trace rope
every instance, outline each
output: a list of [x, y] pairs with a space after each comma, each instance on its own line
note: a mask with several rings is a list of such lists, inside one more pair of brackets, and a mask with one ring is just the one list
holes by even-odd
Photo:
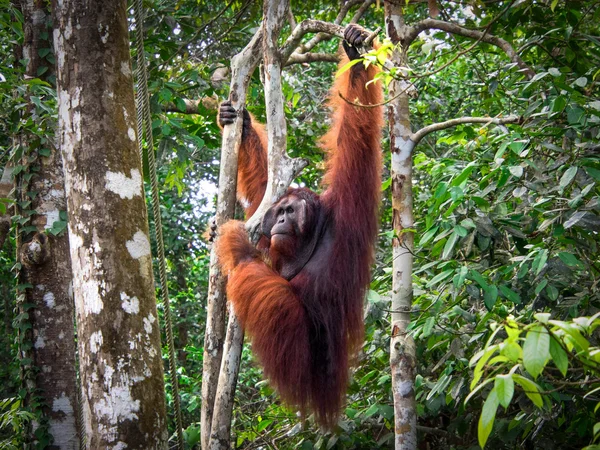
[[172, 320], [167, 281], [165, 255], [160, 209], [158, 181], [153, 143], [148, 87], [148, 77], [144, 49], [143, 20], [143, 11], [142, 0], [135, 0], [134, 4], [137, 58], [137, 80], [138, 84], [137, 97], [137, 117], [138, 139], [140, 157], [143, 166], [143, 149], [142, 138], [144, 130], [146, 134], [147, 151], [149, 166], [149, 172], [151, 187], [152, 208], [154, 219], [154, 228], [157, 246], [161, 292], [164, 306], [165, 329], [167, 341], [169, 365], [169, 372], [175, 409], [175, 413], [177, 437], [177, 449], [184, 450], [184, 442], [182, 424], [181, 409], [178, 385], [172, 328]]

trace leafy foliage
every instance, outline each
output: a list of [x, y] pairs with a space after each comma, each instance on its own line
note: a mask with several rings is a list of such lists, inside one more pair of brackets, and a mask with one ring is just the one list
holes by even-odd
[[[600, 229], [600, 144], [599, 39], [600, 7], [593, 1], [568, 2], [549, 1], [527, 2], [440, 2], [442, 18], [474, 29], [478, 27], [509, 42], [536, 75], [529, 79], [496, 47], [461, 37], [434, 30], [422, 34], [407, 51], [409, 67], [404, 68], [418, 95], [410, 101], [412, 129], [463, 116], [521, 116], [519, 126], [465, 125], [428, 135], [415, 150], [413, 187], [416, 236], [412, 333], [417, 343], [418, 373], [416, 384], [421, 442], [431, 448], [545, 448], [598, 448], [598, 320], [599, 298], [598, 233]], [[260, 2], [241, 0], [227, 2], [151, 0], [144, 2], [154, 136], [161, 183], [161, 208], [166, 243], [186, 440], [190, 448], [198, 443], [203, 342], [209, 249], [200, 236], [212, 211], [220, 147], [220, 133], [215, 124], [215, 105], [228, 94], [222, 71], [260, 24]], [[391, 224], [390, 178], [384, 170], [381, 236], [366, 311], [366, 340], [349, 391], [346, 410], [336, 430], [325, 434], [281, 405], [254, 362], [250, 346], [244, 350], [234, 413], [235, 446], [241, 448], [265, 447], [311, 449], [390, 448], [394, 433], [389, 364], [389, 292], [391, 288]], [[13, 137], [24, 131], [34, 138], [28, 152], [44, 156], [56, 113], [52, 81], [24, 80], [21, 56], [15, 51], [23, 37], [20, 15], [9, 0], [0, 0], [0, 51], [5, 62], [0, 69], [0, 162], [3, 166], [11, 154], [19, 160], [24, 150], [12, 145]], [[331, 62], [286, 67], [283, 78], [290, 153], [312, 161], [296, 182], [317, 189], [324, 158], [316, 143], [327, 127], [325, 100], [334, 75]], [[14, 328], [2, 324], [7, 343], [0, 354], [2, 379], [10, 379], [1, 396], [14, 398], [18, 379]], [[291, 2], [296, 18], [334, 19], [340, 2]], [[264, 118], [264, 100], [259, 75], [254, 75], [248, 97], [248, 108], [259, 120]], [[0, 282], [9, 286], [15, 247], [0, 249]], [[10, 427], [27, 418], [15, 401], [4, 401], [2, 417]], [[429, 15], [424, 2], [408, 2], [404, 9], [406, 23], [413, 23]], [[383, 23], [383, 8], [371, 7], [361, 22], [371, 30]], [[8, 297], [4, 323], [13, 322], [14, 292], [0, 290], [3, 300]], [[36, 120], [20, 121], [20, 113], [31, 96]], [[334, 53], [338, 42], [324, 40], [315, 51]], [[197, 114], [183, 113], [188, 99], [200, 99]], [[382, 60], [387, 48], [366, 57], [371, 63]], [[382, 73], [385, 82], [400, 73]], [[14, 218], [27, 227], [27, 215]], [[168, 389], [169, 411], [173, 401]]]

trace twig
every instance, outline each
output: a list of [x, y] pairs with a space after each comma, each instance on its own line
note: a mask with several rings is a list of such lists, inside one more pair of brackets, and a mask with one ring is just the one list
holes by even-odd
[[466, 28], [454, 23], [428, 18], [426, 18], [411, 27], [405, 38], [404, 45], [408, 45], [423, 31], [430, 29], [435, 29], [458, 35], [475, 39], [479, 39], [483, 42], [496, 46], [502, 49], [505, 53], [524, 73], [529, 80], [536, 74], [521, 58], [509, 42], [499, 37], [477, 30]]
[[443, 122], [433, 124], [422, 128], [410, 136], [410, 140], [416, 145], [428, 134], [455, 126], [460, 124], [471, 123], [485, 123], [484, 127], [490, 124], [502, 125], [512, 123], [520, 123], [521, 119], [520, 117], [512, 115], [505, 118], [474, 117], [463, 117], [450, 120]]

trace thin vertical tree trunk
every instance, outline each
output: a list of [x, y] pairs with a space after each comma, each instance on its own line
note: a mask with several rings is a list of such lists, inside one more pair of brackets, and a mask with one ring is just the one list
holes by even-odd
[[69, 214], [68, 222], [78, 334], [83, 409], [88, 448], [167, 449], [167, 434], [163, 371], [146, 209], [142, 185], [143, 180], [136, 142], [136, 122], [127, 23], [127, 2], [123, 0], [60, 0], [53, 3], [59, 111], [59, 129]]
[[[219, 268], [216, 254], [213, 248], [210, 259], [209, 286], [207, 300], [207, 319], [204, 346], [203, 375], [202, 382], [201, 435], [202, 449], [206, 450], [210, 447], [213, 419], [220, 371], [226, 334], [226, 300], [225, 295], [226, 281]], [[217, 210], [215, 220], [217, 227], [233, 217], [236, 203], [237, 161], [242, 134], [242, 121], [239, 117], [234, 124], [225, 127], [223, 131]], [[237, 55], [232, 58], [231, 67], [232, 73], [229, 98], [236, 110], [245, 107], [247, 88], [253, 73], [260, 60], [261, 31], [259, 29], [247, 46]], [[220, 425], [223, 421], [228, 422], [227, 429], [217, 434], [229, 437], [231, 410], [228, 415], [229, 419], [217, 419], [215, 423]], [[241, 355], [241, 343], [239, 352]]]
[[[14, 185], [12, 177], [13, 167], [11, 163], [7, 162], [0, 177], [0, 198], [9, 198], [11, 197]], [[11, 212], [12, 208], [10, 208], [4, 202], [3, 206], [7, 209], [5, 213], [0, 215], [0, 250], [3, 248], [5, 241], [9, 234], [11, 225]]]
[[[277, 41], [286, 17], [289, 4], [288, 0], [264, 0], [263, 5], [262, 42], [265, 70], [265, 96], [267, 108], [268, 160], [268, 181], [264, 197], [259, 207], [252, 217], [247, 221], [246, 228], [252, 230], [256, 229], [267, 209], [283, 195], [296, 175], [306, 166], [306, 161], [288, 158], [286, 151], [286, 128], [281, 87], [281, 52], [277, 46]], [[219, 450], [229, 448], [232, 411], [243, 341], [243, 331], [235, 315], [231, 310], [227, 330], [225, 347], [215, 399], [209, 446], [209, 450]], [[241, 59], [232, 62], [232, 93], [229, 97], [234, 101], [245, 100], [246, 83], [241, 91], [242, 83], [236, 84], [236, 72], [240, 70]], [[250, 50], [252, 56], [246, 55], [252, 63], [250, 74], [258, 62], [256, 58], [260, 54], [254, 44], [261, 44], [261, 36], [257, 34], [252, 41], [239, 56]], [[231, 170], [232, 164], [230, 159], [222, 169], [221, 175], [226, 171]], [[234, 104], [238, 109], [245, 105], [240, 101], [238, 105]], [[224, 134], [224, 150], [228, 134]], [[234, 126], [225, 127], [226, 132]], [[237, 168], [237, 160], [233, 167]]]
[[[406, 82], [394, 81], [390, 87], [390, 97], [395, 99], [388, 105], [388, 115], [390, 135], [391, 159], [393, 226], [396, 236], [393, 241], [392, 318], [392, 335], [390, 353], [390, 359], [395, 416], [395, 450], [415, 450], [417, 445], [416, 402], [415, 398], [416, 350], [413, 338], [407, 333], [413, 296], [412, 279], [414, 236], [410, 230], [413, 226], [412, 195], [412, 152], [413, 144], [410, 140], [411, 132], [409, 113], [409, 100]], [[398, 67], [406, 67], [406, 43], [402, 40], [407, 32], [402, 15], [402, 0], [385, 0], [385, 11], [386, 33], [394, 44], [403, 44], [400, 50], [395, 51], [392, 57], [394, 64]]]
[[[31, 215], [29, 224], [35, 229], [20, 235], [18, 254], [22, 267], [19, 275], [21, 286], [29, 286], [20, 297], [20, 311], [28, 314], [31, 328], [21, 342], [22, 350], [26, 354], [30, 348], [31, 363], [23, 367], [26, 385], [30, 388], [27, 399], [28, 404], [42, 404], [42, 419], [31, 431], [44, 424], [50, 436], [44, 436], [45, 430], [40, 437], [52, 437], [51, 449], [72, 450], [80, 448], [77, 423], [78, 399], [77, 390], [73, 299], [70, 293], [72, 278], [68, 236], [65, 229], [60, 235], [45, 234], [66, 210], [63, 169], [59, 151], [49, 142], [42, 142], [41, 147], [49, 147], [51, 153], [46, 156], [28, 148], [35, 136], [21, 135], [20, 141], [30, 168], [37, 167], [30, 180], [23, 176], [19, 176], [19, 202], [22, 216], [25, 209], [36, 212]], [[44, 78], [54, 72], [54, 67], [43, 54], [52, 46], [49, 5], [43, 1], [21, 0], [24, 25], [23, 57], [27, 62], [25, 73], [29, 78], [37, 78], [39, 73], [43, 73]], [[32, 434], [29, 441], [37, 441], [36, 437]]]

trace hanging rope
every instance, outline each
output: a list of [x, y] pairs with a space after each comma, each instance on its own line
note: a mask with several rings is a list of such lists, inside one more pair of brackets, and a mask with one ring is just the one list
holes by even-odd
[[172, 321], [167, 281], [165, 256], [160, 209], [158, 181], [154, 151], [148, 88], [148, 79], [144, 48], [143, 21], [143, 11], [142, 0], [136, 0], [134, 4], [137, 58], [137, 71], [136, 75], [138, 84], [137, 97], [137, 117], [138, 139], [140, 157], [143, 166], [143, 149], [142, 138], [144, 131], [146, 136], [148, 160], [155, 234], [157, 246], [161, 292], [164, 306], [165, 328], [167, 341], [169, 365], [169, 372], [175, 409], [175, 413], [177, 437], [177, 449], [184, 450], [180, 400], [178, 386], [172, 327]]

